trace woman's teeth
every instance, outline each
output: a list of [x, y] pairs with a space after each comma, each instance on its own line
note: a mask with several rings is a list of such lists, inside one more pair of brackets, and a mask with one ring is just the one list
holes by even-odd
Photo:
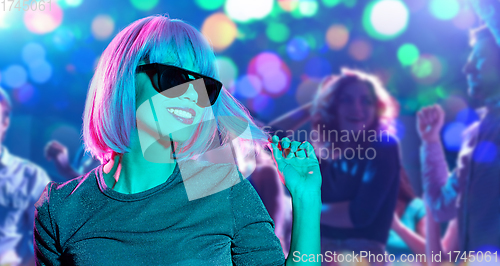
[[180, 117], [184, 118], [189, 119], [193, 117], [191, 113], [181, 110], [177, 109], [170, 108], [166, 109], [171, 113], [172, 113]]

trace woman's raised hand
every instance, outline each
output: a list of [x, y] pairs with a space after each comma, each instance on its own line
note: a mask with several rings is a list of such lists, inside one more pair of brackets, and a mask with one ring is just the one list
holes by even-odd
[[280, 143], [279, 136], [273, 136], [270, 144], [272, 149], [273, 158], [277, 167], [280, 178], [289, 191], [292, 197], [298, 195], [303, 195], [303, 193], [320, 193], [322, 179], [319, 166], [319, 163], [312, 146], [309, 142], [303, 142], [291, 141], [287, 138], [283, 138]]

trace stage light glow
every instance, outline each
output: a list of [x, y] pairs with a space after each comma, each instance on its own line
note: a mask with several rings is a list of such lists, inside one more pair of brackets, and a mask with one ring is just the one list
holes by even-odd
[[49, 62], [48, 62], [44, 60], [39, 60], [34, 62], [29, 65], [29, 71], [31, 80], [32, 80], [37, 83], [42, 84], [48, 81], [52, 75], [52, 67]]
[[234, 83], [238, 75], [238, 69], [236, 65], [231, 58], [223, 56], [218, 56], [216, 60], [217, 65], [219, 70], [219, 74], [220, 80], [226, 88], [230, 88], [234, 86]]
[[349, 39], [349, 32], [347, 28], [343, 25], [340, 25], [336, 24], [338, 25], [333, 25], [328, 28], [326, 35], [326, 41], [328, 45], [329, 48], [333, 50], [340, 50], [345, 47]]
[[449, 20], [453, 18], [458, 14], [460, 10], [460, 6], [457, 0], [431, 0], [430, 5], [430, 10], [433, 15], [437, 18], [441, 20]]
[[45, 56], [46, 52], [43, 46], [37, 43], [32, 42], [25, 45], [22, 50], [22, 58], [24, 62], [28, 65], [32, 64], [34, 62], [40, 61], [45, 59]]
[[409, 12], [404, 2], [400, 0], [379, 0], [370, 3], [365, 9], [363, 16], [363, 25], [368, 34], [375, 39], [384, 40], [392, 39], [398, 36], [407, 29], [409, 17]]
[[333, 7], [341, 3], [343, 1], [341, 0], [322, 0], [324, 6], [329, 7]]
[[271, 13], [273, 7], [274, 1], [272, 0], [227, 0], [224, 6], [225, 13], [234, 21], [244, 23], [249, 22], [252, 20], [257, 20], [262, 19]]
[[195, 0], [196, 4], [201, 8], [205, 10], [212, 11], [221, 8], [223, 5], [225, 0]]
[[235, 92], [236, 94], [245, 98], [252, 98], [259, 94], [262, 90], [262, 84], [261, 80], [258, 76], [250, 74], [243, 76], [236, 81], [235, 88]]
[[2, 83], [6, 85], [7, 87], [14, 88], [19, 87], [26, 83], [27, 79], [27, 73], [25, 69], [21, 66], [19, 65], [10, 65], [2, 74]]
[[148, 11], [152, 9], [158, 4], [159, 0], [130, 0], [131, 4], [137, 9], [144, 11]]
[[299, 10], [302, 16], [307, 17], [311, 17], [317, 14], [318, 10], [318, 4], [317, 0], [303, 0], [299, 2]]
[[457, 122], [452, 122], [450, 123], [449, 123], [444, 126], [443, 135], [443, 143], [445, 148], [450, 151], [459, 151], [461, 146], [462, 140], [462, 133], [466, 128], [466, 127], [463, 123]]
[[286, 48], [287, 53], [290, 59], [294, 60], [295, 61], [300, 61], [306, 58], [309, 54], [310, 49], [309, 45], [306, 40], [301, 37], [295, 37], [289, 41]]
[[414, 45], [410, 43], [405, 43], [398, 48], [397, 55], [398, 59], [403, 66], [409, 66], [415, 63], [418, 59], [420, 54], [418, 48]]
[[221, 51], [225, 49], [231, 45], [234, 41], [237, 35], [237, 28], [236, 24], [223, 13], [215, 13], [206, 18], [202, 26], [201, 31], [205, 37], [209, 39], [215, 51]]
[[458, 29], [465, 30], [471, 29], [475, 24], [476, 22], [476, 16], [474, 12], [470, 9], [462, 9], [458, 14], [458, 15], [454, 17], [452, 21], [453, 23]]
[[97, 15], [93, 20], [91, 25], [91, 29], [94, 37], [98, 40], [105, 40], [109, 38], [113, 32], [114, 30], [115, 24], [113, 20], [110, 16], [106, 15]]
[[349, 44], [348, 52], [350, 56], [354, 59], [358, 61], [363, 61], [368, 59], [371, 55], [372, 51], [372, 47], [370, 43], [368, 41], [360, 39], [359, 39], [352, 41], [350, 45]]
[[269, 24], [266, 30], [266, 34], [270, 40], [274, 41], [275, 42], [282, 42], [287, 40], [289, 36], [290, 32], [290, 31], [286, 25], [282, 23], [274, 23], [274, 22]]
[[[30, 9], [24, 13], [24, 18], [23, 16], [24, 23], [28, 30], [34, 33], [39, 34], [45, 34], [53, 31], [62, 24], [63, 15], [63, 11], [55, 1], [50, 3], [50, 9], [49, 4], [45, 3], [45, 10], [34, 10]], [[41, 2], [36, 8], [40, 8]]]

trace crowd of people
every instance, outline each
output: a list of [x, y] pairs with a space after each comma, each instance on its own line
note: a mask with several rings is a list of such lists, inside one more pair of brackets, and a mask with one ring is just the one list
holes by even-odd
[[[417, 129], [421, 142], [421, 160], [423, 196], [417, 195], [403, 166], [394, 124], [399, 108], [398, 103], [375, 76], [359, 70], [346, 69], [323, 79], [312, 102], [266, 125], [254, 120], [246, 109], [219, 82], [213, 53], [206, 39], [191, 25], [162, 16], [151, 16], [132, 23], [115, 37], [101, 57], [88, 93], [82, 130], [84, 144], [72, 161], [66, 147], [55, 139], [45, 146], [45, 157], [55, 163], [60, 174], [69, 180], [63, 184], [51, 181], [45, 171], [27, 160], [12, 155], [2, 143], [9, 127], [12, 106], [6, 91], [0, 91], [0, 265], [128, 265], [141, 263], [187, 265], [290, 265], [304, 259], [325, 265], [336, 265], [334, 261], [317, 261], [329, 252], [369, 252], [373, 254], [426, 254], [429, 262], [431, 254], [441, 252], [443, 261], [453, 261], [464, 252], [500, 251], [500, 220], [498, 200], [500, 196], [500, 154], [483, 147], [500, 148], [500, 47], [491, 28], [484, 26], [471, 31], [471, 53], [463, 69], [468, 82], [468, 94], [481, 119], [466, 129], [456, 168], [450, 171], [445, 159], [440, 136], [446, 114], [438, 104], [422, 108], [417, 114]], [[273, 136], [273, 132], [295, 130], [308, 121], [315, 140], [298, 141], [290, 136]], [[230, 155], [223, 164], [200, 159], [204, 154], [229, 147], [221, 154]], [[250, 146], [256, 149], [237, 149]], [[253, 166], [245, 165], [252, 159]]]

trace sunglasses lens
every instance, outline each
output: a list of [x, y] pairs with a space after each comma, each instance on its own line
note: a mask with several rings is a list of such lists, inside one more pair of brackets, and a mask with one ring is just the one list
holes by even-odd
[[219, 92], [218, 85], [215, 81], [210, 79], [204, 78], [205, 85], [206, 87], [209, 100], [209, 104], [212, 105], [216, 100], [218, 96]]
[[[159, 83], [157, 87], [158, 92], [169, 98], [173, 98], [181, 96], [186, 92], [193, 80], [193, 77], [192, 75], [186, 72], [181, 69], [173, 68], [167, 68], [160, 74]], [[205, 88], [201, 88], [204, 86], [195, 86], [195, 88], [198, 93], [198, 105], [201, 107], [208, 107], [212, 105], [216, 100], [218, 96], [220, 89], [220, 84], [216, 81], [212, 79], [203, 77]], [[200, 78], [199, 77], [194, 77], [195, 78]], [[199, 90], [203, 89], [203, 91]]]
[[160, 79], [160, 93], [168, 97], [178, 97], [184, 94], [188, 88], [189, 84], [183, 84], [187, 82], [185, 74], [180, 71], [172, 69], [173, 70], [169, 70], [162, 73]]

